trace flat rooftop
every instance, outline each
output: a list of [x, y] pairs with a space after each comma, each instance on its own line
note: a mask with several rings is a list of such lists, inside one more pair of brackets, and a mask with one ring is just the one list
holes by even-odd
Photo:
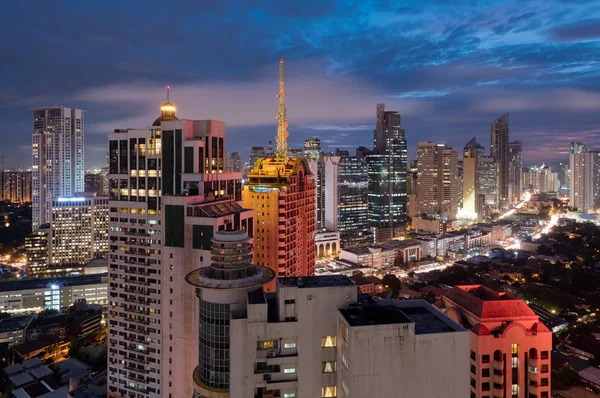
[[39, 289], [49, 288], [53, 285], [60, 286], [73, 286], [93, 284], [107, 284], [106, 279], [103, 283], [102, 276], [107, 277], [107, 272], [102, 274], [84, 275], [80, 276], [62, 277], [16, 280], [4, 281], [0, 282], [0, 292]]
[[313, 288], [347, 286], [355, 286], [354, 282], [346, 275], [329, 275], [327, 276], [314, 276], [298, 277], [278, 278], [278, 282], [281, 287]]
[[340, 311], [351, 326], [361, 326], [395, 324], [410, 323], [414, 324], [415, 334], [417, 335], [437, 333], [462, 332], [466, 330], [423, 300], [372, 300], [360, 305], [354, 305]]

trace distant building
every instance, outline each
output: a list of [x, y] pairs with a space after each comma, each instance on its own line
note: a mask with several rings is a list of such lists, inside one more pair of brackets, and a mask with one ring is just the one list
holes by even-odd
[[27, 257], [27, 272], [29, 276], [34, 276], [43, 274], [49, 263], [49, 250], [50, 224], [43, 224], [35, 231], [25, 237], [25, 246]]
[[240, 156], [239, 152], [232, 152], [227, 158], [227, 170], [231, 172], [241, 172], [241, 165]]
[[14, 170], [12, 171], [6, 171], [0, 172], [0, 196], [1, 200], [5, 200], [14, 203], [30, 203], [32, 200], [31, 192], [32, 184], [32, 173], [29, 171]]
[[36, 230], [39, 225], [50, 222], [50, 203], [56, 197], [72, 196], [77, 192], [84, 192], [84, 111], [60, 106], [33, 108], [32, 176], [32, 229]]
[[325, 162], [325, 188], [324, 192], [325, 204], [325, 228], [330, 231], [337, 231], [338, 229], [340, 205], [339, 198], [339, 168], [341, 161], [341, 156], [327, 156], [324, 158]]
[[377, 104], [377, 112], [376, 127], [374, 131], [374, 144], [373, 151], [365, 155], [368, 167], [369, 185], [369, 209], [368, 213], [370, 226], [377, 229], [389, 230], [387, 235], [396, 236], [405, 231], [407, 208], [407, 190], [406, 186], [407, 172], [407, 143], [404, 130], [401, 126], [401, 115], [395, 111], [385, 111], [385, 104]]
[[491, 157], [485, 156], [478, 159], [479, 185], [479, 189], [480, 199], [484, 199], [479, 204], [482, 208], [486, 207], [493, 210], [498, 208], [498, 163]]
[[318, 161], [321, 157], [321, 142], [319, 138], [309, 138], [304, 141], [304, 157], [310, 162], [314, 162]]
[[85, 192], [94, 193], [98, 196], [108, 196], [108, 179], [107, 175], [108, 169], [104, 167], [103, 169], [91, 171], [86, 171], [84, 179], [84, 186]]
[[498, 165], [498, 174], [497, 189], [498, 201], [501, 207], [503, 207], [503, 202], [509, 199], [509, 165], [510, 161], [509, 156], [509, 112], [496, 119], [491, 125], [490, 130], [490, 156], [495, 160]]
[[251, 148], [250, 153], [250, 168], [253, 168], [259, 158], [265, 157], [266, 155], [264, 147], [258, 147], [256, 146]]
[[571, 142], [570, 167], [571, 171], [570, 186], [570, 200], [571, 206], [575, 207], [581, 212], [589, 212], [595, 208], [595, 202], [598, 198], [600, 191], [600, 151], [590, 147], [588, 147], [581, 143]]
[[373, 238], [369, 228], [368, 211], [368, 167], [365, 159], [354, 156], [350, 156], [346, 153], [340, 153], [340, 158], [337, 175], [338, 203], [338, 212], [337, 229], [340, 234], [341, 244], [342, 247], [348, 247], [364, 245], [373, 242]]
[[463, 178], [462, 215], [464, 218], [477, 219], [479, 215], [480, 208], [479, 199], [480, 189], [479, 182], [480, 184], [479, 158], [483, 156], [484, 148], [476, 142], [476, 137], [473, 137], [465, 146], [463, 150]]
[[522, 190], [521, 184], [522, 182], [523, 160], [522, 155], [523, 150], [521, 141], [508, 142], [509, 161], [508, 166], [508, 197], [511, 202], [515, 203], [521, 200]]
[[446, 309], [446, 314], [469, 330], [470, 336], [470, 355], [471, 397], [481, 398], [492, 396], [522, 398], [550, 396], [550, 353], [552, 349], [552, 333], [539, 319], [523, 300], [508, 293], [494, 291], [482, 285], [471, 285], [467, 286], [456, 286], [444, 295], [443, 299]]

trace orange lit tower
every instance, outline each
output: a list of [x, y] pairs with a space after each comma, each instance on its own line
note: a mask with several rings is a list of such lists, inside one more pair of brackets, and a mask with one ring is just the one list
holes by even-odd
[[[280, 73], [277, 144], [275, 156], [271, 158], [261, 158], [257, 160], [252, 170], [248, 175], [248, 183], [244, 186], [243, 197], [244, 208], [255, 209], [254, 228], [254, 263], [274, 270], [277, 277], [313, 276], [315, 269], [316, 247], [315, 248], [316, 206], [315, 183], [306, 160], [301, 158], [292, 158], [288, 156], [287, 133], [288, 124], [285, 105], [284, 76], [284, 62], [281, 58], [279, 65]], [[275, 281], [265, 286], [265, 291], [275, 291]]]

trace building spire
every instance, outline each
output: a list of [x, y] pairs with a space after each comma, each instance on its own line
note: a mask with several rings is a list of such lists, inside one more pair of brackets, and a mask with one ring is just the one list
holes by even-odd
[[167, 88], [167, 102], [170, 102], [170, 85], [169, 85], [165, 88]]
[[289, 134], [287, 130], [288, 124], [285, 103], [284, 78], [284, 61], [282, 57], [279, 62], [279, 92], [278, 96], [279, 100], [279, 107], [277, 115], [278, 125], [276, 144], [277, 144], [276, 155], [277, 158], [288, 158], [288, 149], [287, 138]]

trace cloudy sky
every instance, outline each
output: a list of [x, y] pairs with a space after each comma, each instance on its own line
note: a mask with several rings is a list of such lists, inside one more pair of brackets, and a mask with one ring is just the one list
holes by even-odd
[[118, 0], [86, 1], [28, 0], [3, 3], [0, 49], [0, 150], [8, 167], [30, 167], [32, 116], [29, 107], [61, 105], [86, 109], [86, 166], [102, 166], [106, 159], [106, 134], [116, 128], [149, 126], [156, 117], [168, 83], [180, 118], [221, 120], [227, 122], [227, 151], [239, 151], [246, 157], [250, 146], [265, 145], [276, 133], [278, 58], [286, 59], [286, 87], [291, 147], [300, 147], [304, 138], [319, 136], [326, 150], [371, 145], [376, 103], [385, 102], [387, 109], [400, 111], [412, 158], [418, 141], [439, 141], [460, 148], [475, 134], [482, 145], [489, 146], [489, 124], [500, 115], [510, 111], [511, 139], [523, 139], [526, 164], [566, 160], [571, 139], [600, 146], [600, 1], [541, 0], [537, 1], [342, 1], [310, 0], [262, 1], [228, 0], [152, 1]]

